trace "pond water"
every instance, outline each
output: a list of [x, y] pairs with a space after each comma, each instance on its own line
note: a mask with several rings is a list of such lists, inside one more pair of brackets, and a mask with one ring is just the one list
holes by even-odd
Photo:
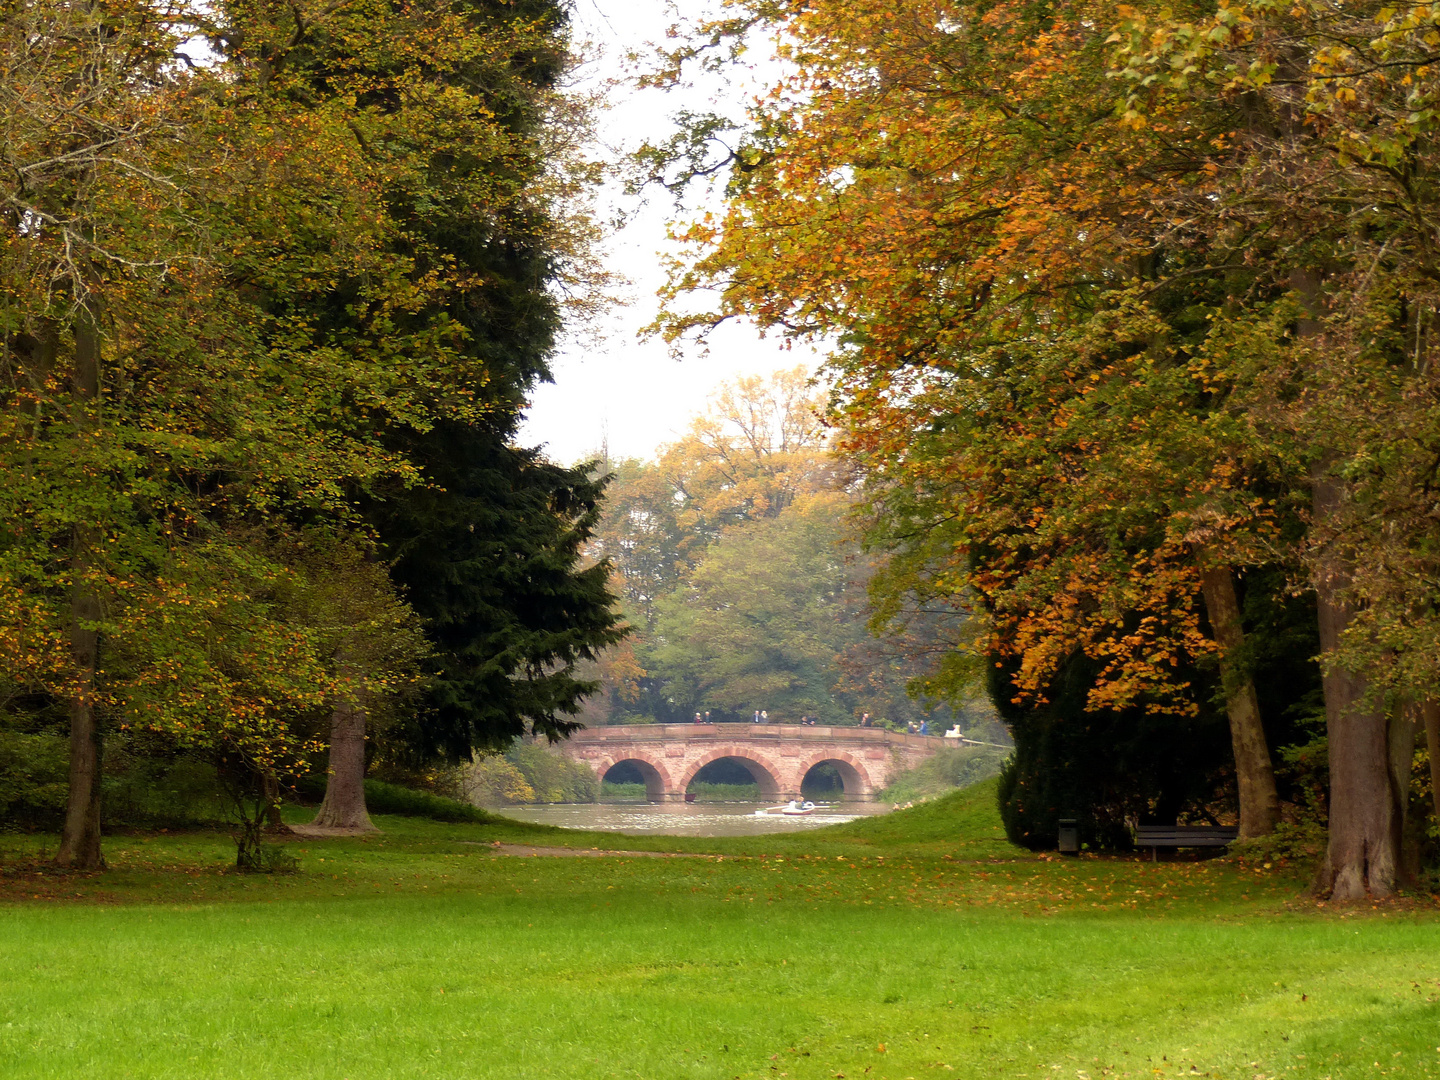
[[818, 803], [814, 813], [804, 816], [784, 816], [777, 813], [758, 816], [754, 812], [767, 806], [762, 803], [636, 803], [567, 804], [510, 806], [497, 811], [513, 819], [573, 829], [605, 831], [636, 835], [672, 835], [709, 837], [755, 835], [811, 829], [889, 812], [890, 806], [878, 803]]

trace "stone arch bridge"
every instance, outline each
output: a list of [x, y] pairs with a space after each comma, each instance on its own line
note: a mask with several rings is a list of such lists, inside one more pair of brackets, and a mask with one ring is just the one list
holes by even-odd
[[625, 762], [633, 765], [643, 776], [651, 802], [681, 801], [693, 777], [707, 764], [723, 759], [735, 760], [753, 776], [765, 801], [798, 798], [806, 775], [819, 764], [831, 764], [839, 772], [846, 799], [869, 800], [897, 774], [931, 756], [945, 743], [942, 737], [904, 734], [875, 728], [725, 723], [717, 724], [624, 725], [583, 729], [555, 748], [572, 759], [591, 765], [602, 780], [611, 769]]

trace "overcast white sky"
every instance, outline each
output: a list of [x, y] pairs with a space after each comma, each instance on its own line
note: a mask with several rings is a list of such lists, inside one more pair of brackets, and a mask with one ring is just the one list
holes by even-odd
[[[536, 391], [520, 436], [525, 445], [544, 444], [553, 459], [568, 464], [593, 454], [607, 439], [611, 457], [650, 457], [658, 446], [680, 434], [718, 384], [742, 374], [763, 374], [803, 362], [813, 370], [818, 357], [807, 349], [783, 350], [778, 337], [763, 338], [749, 325], [729, 324], [713, 336], [707, 355], [692, 347], [677, 361], [663, 342], [638, 340], [637, 331], [656, 317], [656, 290], [664, 281], [661, 255], [669, 246], [664, 229], [672, 208], [664, 193], [642, 208], [626, 229], [611, 238], [605, 248], [606, 265], [633, 282], [625, 291], [630, 303], [606, 317], [590, 341], [566, 340], [553, 363], [555, 382]], [[604, 49], [593, 67], [595, 78], [619, 77], [625, 49], [661, 40], [676, 16], [666, 0], [576, 0], [577, 39], [590, 38]], [[611, 95], [612, 107], [600, 118], [600, 142], [628, 148], [664, 130], [664, 116], [683, 106], [699, 112], [711, 107], [702, 91], [684, 97], [624, 88]]]

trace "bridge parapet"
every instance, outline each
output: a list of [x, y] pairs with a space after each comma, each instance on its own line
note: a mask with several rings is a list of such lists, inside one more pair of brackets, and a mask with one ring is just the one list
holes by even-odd
[[753, 774], [765, 800], [798, 798], [805, 775], [817, 764], [831, 763], [839, 770], [847, 799], [869, 800], [896, 774], [934, 754], [945, 742], [939, 736], [920, 736], [873, 728], [771, 724], [728, 723], [708, 725], [684, 724], [628, 725], [584, 729], [558, 748], [570, 758], [590, 764], [601, 778], [620, 762], [634, 762], [646, 780], [648, 797], [653, 801], [681, 800], [693, 776], [706, 764], [722, 758], [736, 759]]

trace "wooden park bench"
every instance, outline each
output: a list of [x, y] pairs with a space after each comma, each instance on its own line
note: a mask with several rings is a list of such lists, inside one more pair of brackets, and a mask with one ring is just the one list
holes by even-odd
[[1225, 847], [1238, 837], [1238, 828], [1231, 826], [1142, 826], [1136, 828], [1136, 842], [1139, 847], [1149, 846], [1152, 851], [1152, 861], [1158, 859], [1158, 847]]

